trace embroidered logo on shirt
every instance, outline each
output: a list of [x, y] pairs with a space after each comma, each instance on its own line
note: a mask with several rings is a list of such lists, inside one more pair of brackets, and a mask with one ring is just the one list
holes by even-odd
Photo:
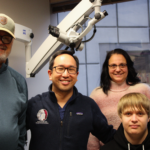
[[83, 113], [81, 112], [76, 112], [76, 115], [83, 115]]
[[36, 122], [36, 124], [48, 124], [48, 122], [46, 120], [48, 116], [48, 111], [45, 109], [40, 109], [37, 114], [37, 117], [39, 121]]
[[0, 16], [0, 22], [2, 25], [6, 25], [7, 23], [7, 18], [2, 16]]

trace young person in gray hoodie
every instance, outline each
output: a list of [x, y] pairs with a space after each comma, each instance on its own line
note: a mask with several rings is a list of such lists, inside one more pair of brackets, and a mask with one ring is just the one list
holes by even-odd
[[114, 139], [102, 147], [101, 150], [150, 150], [150, 125], [149, 121], [150, 117], [150, 101], [145, 95], [138, 93], [130, 93], [128, 94], [127, 94], [121, 98], [118, 104], [118, 114], [122, 122], [117, 131], [115, 135], [114, 134]]

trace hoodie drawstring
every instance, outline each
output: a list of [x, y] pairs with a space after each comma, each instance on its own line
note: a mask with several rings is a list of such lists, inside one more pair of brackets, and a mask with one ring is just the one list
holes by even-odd
[[[128, 143], [128, 150], [130, 150], [130, 143]], [[145, 150], [144, 145], [142, 145], [142, 150]]]
[[143, 149], [144, 150], [145, 150], [144, 145], [142, 145]]
[[128, 142], [128, 150], [130, 150], [130, 144]]

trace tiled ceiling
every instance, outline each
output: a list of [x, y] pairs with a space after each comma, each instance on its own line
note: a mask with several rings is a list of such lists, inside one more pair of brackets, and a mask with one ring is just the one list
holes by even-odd
[[[60, 12], [69, 11], [73, 9], [81, 0], [50, 0], [50, 4], [52, 13], [56, 13]], [[117, 3], [129, 1], [133, 1], [131, 0], [103, 0], [102, 5], [105, 5]]]

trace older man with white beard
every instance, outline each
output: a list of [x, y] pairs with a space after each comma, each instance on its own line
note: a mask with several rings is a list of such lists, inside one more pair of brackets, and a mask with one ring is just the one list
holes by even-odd
[[22, 150], [24, 149], [26, 130], [25, 125], [26, 111], [28, 98], [27, 97], [27, 87], [25, 79], [17, 72], [10, 67], [8, 65], [8, 57], [11, 51], [14, 38], [15, 38], [14, 33], [15, 28], [15, 24], [13, 20], [9, 17], [7, 15], [3, 14], [0, 13], [0, 121], [0, 149], [3, 150]]

